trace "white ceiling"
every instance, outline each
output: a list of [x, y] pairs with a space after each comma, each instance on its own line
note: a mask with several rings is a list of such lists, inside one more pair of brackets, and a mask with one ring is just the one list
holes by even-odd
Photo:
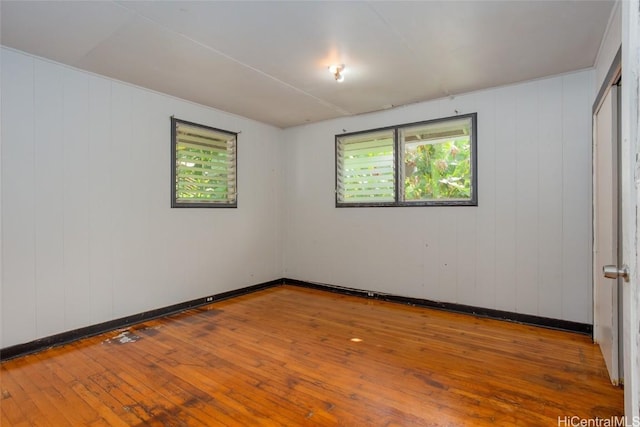
[[[613, 6], [613, 1], [444, 1], [405, 2], [395, 1], [347, 2], [301, 1], [297, 2], [79, 1], [0, 1], [0, 41], [4, 45], [96, 73], [282, 127], [366, 112], [592, 67]], [[326, 68], [333, 63], [346, 63], [345, 81], [337, 84]]]

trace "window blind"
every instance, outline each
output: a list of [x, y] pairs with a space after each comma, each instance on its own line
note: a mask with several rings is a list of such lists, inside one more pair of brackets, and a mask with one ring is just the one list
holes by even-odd
[[477, 112], [461, 115], [343, 134], [335, 136], [336, 170], [336, 207], [415, 206], [477, 206], [477, 171], [476, 132]]
[[236, 156], [237, 134], [175, 120], [175, 204], [221, 204], [234, 205], [236, 201]]
[[395, 171], [394, 148], [394, 136], [393, 131], [383, 131], [364, 134], [340, 136], [336, 140], [337, 166], [337, 202], [342, 203], [368, 203], [391, 202], [395, 201]]

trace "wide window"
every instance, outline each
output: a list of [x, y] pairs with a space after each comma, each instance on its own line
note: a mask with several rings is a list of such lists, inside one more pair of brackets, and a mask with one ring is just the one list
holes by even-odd
[[236, 157], [237, 133], [217, 129], [177, 119], [172, 117], [172, 207], [237, 207]]
[[369, 131], [336, 135], [336, 206], [439, 206], [456, 205], [477, 206], [476, 117], [476, 113]]

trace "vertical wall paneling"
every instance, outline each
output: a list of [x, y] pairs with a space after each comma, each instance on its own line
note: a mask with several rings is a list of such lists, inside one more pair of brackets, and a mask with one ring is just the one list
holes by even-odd
[[488, 91], [485, 96], [479, 97], [477, 112], [479, 116], [483, 118], [482, 123], [478, 130], [478, 163], [483, 166], [478, 170], [479, 192], [479, 206], [477, 210], [476, 221], [476, 286], [474, 300], [474, 304], [483, 307], [495, 307], [496, 267], [496, 224], [494, 215], [496, 200], [496, 146], [494, 142], [496, 138], [496, 126], [501, 125], [496, 123], [495, 100], [495, 95]]
[[[148, 124], [147, 135], [147, 140], [143, 142], [147, 151], [146, 158], [154, 161], [148, 161], [146, 170], [151, 181], [147, 184], [148, 226], [150, 231], [148, 235], [149, 240], [146, 249], [148, 259], [153, 260], [149, 269], [148, 280], [152, 291], [157, 290], [155, 298], [148, 298], [162, 305], [169, 305], [180, 299], [181, 291], [180, 287], [171, 285], [178, 283], [171, 274], [173, 270], [171, 257], [173, 249], [169, 244], [172, 240], [170, 236], [173, 227], [172, 209], [170, 209], [170, 141], [167, 136], [171, 131], [169, 117], [177, 112], [171, 110], [171, 102], [165, 99], [157, 100], [151, 99], [146, 107]], [[156, 181], [165, 185], [154, 183]]]
[[2, 280], [2, 313], [3, 339], [7, 342], [14, 342], [26, 336], [33, 336], [37, 335], [36, 326], [35, 247], [35, 220], [34, 215], [35, 203], [34, 196], [35, 188], [34, 165], [34, 64], [33, 59], [11, 52], [2, 52], [2, 127], [2, 217], [3, 273]]
[[65, 293], [60, 291], [65, 285], [64, 258], [64, 147], [64, 117], [63, 110], [64, 86], [62, 69], [50, 63], [36, 61], [34, 71], [34, 96], [35, 118], [34, 122], [35, 144], [35, 261], [37, 330], [38, 336], [47, 336], [65, 328], [65, 310], [59, 308], [65, 306]]
[[563, 76], [563, 103], [562, 107], [563, 127], [563, 240], [563, 316], [568, 320], [583, 320], [592, 321], [592, 281], [591, 272], [592, 240], [591, 217], [592, 206], [591, 201], [591, 170], [592, 166], [591, 155], [591, 102], [593, 98], [593, 91], [584, 89], [593, 87], [593, 79], [591, 73], [582, 73]]
[[131, 187], [133, 183], [132, 164], [133, 127], [132, 118], [133, 104], [132, 92], [127, 86], [116, 83], [111, 83], [111, 156], [112, 173], [111, 178], [113, 195], [112, 226], [113, 291], [113, 308], [115, 317], [121, 317], [131, 310], [135, 305], [128, 295], [132, 286], [133, 268], [135, 261], [135, 254], [132, 248], [130, 236], [135, 233], [135, 226], [129, 219], [132, 207]]
[[[280, 216], [279, 201], [264, 190], [279, 186], [279, 177], [272, 172], [278, 160], [281, 131], [277, 128], [60, 65], [9, 49], [1, 48], [2, 60], [2, 267], [2, 338], [0, 348], [113, 319], [282, 277], [282, 243], [273, 227]], [[226, 129], [242, 131], [240, 159], [240, 209], [171, 209], [169, 200], [170, 178], [170, 115]], [[251, 190], [253, 182], [260, 182], [264, 187]]]
[[[245, 247], [242, 255], [253, 261], [237, 275], [245, 284], [254, 283], [259, 278], [258, 273], [264, 266], [279, 262], [280, 256], [275, 256], [274, 252], [262, 244], [255, 244], [254, 237], [260, 242], [280, 241], [280, 211], [281, 201], [280, 196], [281, 190], [279, 186], [264, 187], [251, 181], [243, 181], [242, 194], [246, 196], [245, 201], [239, 209], [246, 215], [263, 205], [270, 205], [269, 209], [261, 213], [273, 223], [271, 227], [258, 227], [246, 230], [248, 233]], [[268, 182], [280, 182], [282, 143], [274, 144], [268, 141], [278, 140], [279, 131], [273, 134], [273, 138], [266, 138], [264, 143], [251, 146], [242, 143], [247, 139], [260, 139], [261, 136], [244, 130], [239, 136], [239, 155], [244, 154], [246, 150], [251, 150], [252, 156], [242, 155], [243, 160], [238, 166], [241, 171], [247, 169], [263, 169], [264, 179]], [[210, 262], [208, 255], [204, 262]]]
[[88, 163], [90, 167], [89, 210], [89, 238], [91, 250], [89, 256], [89, 278], [91, 318], [92, 323], [97, 323], [109, 320], [113, 314], [113, 297], [112, 293], [113, 283], [113, 255], [111, 217], [114, 210], [111, 180], [111, 86], [107, 80], [92, 76], [89, 80], [89, 137], [88, 141], [89, 153]]
[[538, 241], [539, 277], [538, 310], [541, 316], [553, 317], [562, 312], [562, 287], [557, 285], [563, 282], [562, 268], [563, 262], [562, 245], [557, 244], [558, 236], [562, 236], [563, 231], [563, 149], [562, 84], [562, 79], [548, 79], [538, 82], [539, 120], [538, 163], [540, 172], [538, 176], [538, 210], [537, 215], [539, 219]]
[[476, 266], [476, 262], [477, 254], [476, 249], [477, 229], [477, 216], [475, 212], [471, 210], [460, 210], [456, 212], [457, 222], [456, 234], [457, 242], [457, 291], [456, 302], [469, 305], [477, 305], [476, 298], [477, 277]]
[[[269, 126], [103, 78], [2, 48], [2, 347], [214, 293], [286, 276], [302, 279], [583, 322], [591, 322], [591, 104], [594, 82], [593, 71], [585, 71], [359, 116], [326, 121], [282, 131]], [[337, 209], [333, 206], [334, 164], [334, 135], [344, 129], [354, 131], [451, 115], [453, 110], [478, 111], [479, 207], [453, 207]], [[169, 204], [169, 115], [241, 132], [239, 156], [239, 209], [170, 209]]]
[[[152, 309], [152, 300], [148, 298], [153, 289], [153, 284], [148, 280], [150, 271], [155, 263], [145, 254], [150, 237], [149, 220], [149, 194], [147, 190], [155, 182], [155, 177], [148, 172], [152, 165], [142, 167], [146, 163], [154, 163], [156, 159], [150, 159], [148, 145], [150, 128], [153, 124], [150, 118], [150, 111], [148, 107], [152, 102], [153, 95], [146, 91], [129, 89], [132, 103], [130, 122], [131, 137], [129, 144], [129, 161], [126, 166], [129, 179], [126, 190], [122, 189], [127, 195], [127, 224], [123, 226], [127, 230], [130, 249], [130, 257], [127, 261], [130, 273], [127, 292], [120, 294], [121, 300], [127, 299], [132, 306], [141, 307]], [[200, 275], [201, 268], [197, 268], [193, 271]], [[205, 294], [203, 289], [200, 295]]]
[[439, 262], [439, 296], [438, 300], [455, 302], [458, 294], [458, 275], [457, 266], [459, 261], [457, 258], [457, 248], [458, 244], [457, 233], [457, 215], [456, 208], [443, 208], [440, 212], [438, 235], [437, 254]]
[[423, 252], [421, 267], [422, 265], [422, 275], [421, 280], [424, 289], [420, 295], [421, 298], [428, 298], [442, 300], [442, 296], [440, 293], [440, 285], [441, 281], [439, 268], [440, 262], [438, 254], [439, 230], [440, 226], [439, 221], [439, 216], [433, 214], [425, 216], [422, 234], [422, 254]]
[[[477, 282], [476, 261], [477, 217], [477, 208], [465, 209], [454, 209], [449, 209], [455, 220], [455, 231], [452, 237], [456, 239], [456, 294], [454, 300], [447, 299], [446, 301], [453, 301], [464, 304], [473, 305], [477, 304], [475, 298]], [[478, 94], [470, 94], [466, 96], [443, 100], [441, 107], [440, 116], [446, 117], [461, 114], [477, 112]]]
[[89, 194], [91, 181], [89, 159], [89, 78], [87, 74], [65, 68], [63, 75], [63, 124], [64, 128], [63, 155], [63, 178], [62, 195], [64, 202], [64, 236], [65, 326], [68, 330], [82, 327], [90, 317], [89, 259], [90, 255], [89, 236]]
[[537, 313], [539, 274], [538, 245], [538, 178], [540, 171], [538, 160], [539, 133], [538, 110], [538, 81], [518, 86], [516, 92], [516, 132], [513, 136], [513, 142], [516, 146], [516, 185], [517, 189], [516, 198], [516, 266], [517, 272], [516, 307], [518, 312]]
[[[516, 202], [517, 188], [517, 164], [516, 87], [505, 87], [497, 90], [495, 96], [495, 180], [494, 184], [495, 192], [495, 209], [493, 213], [495, 220], [495, 258], [496, 262], [495, 279], [495, 308], [501, 310], [516, 311], [517, 281], [517, 247], [516, 232], [517, 206]], [[480, 144], [487, 145], [488, 141], [481, 141]], [[479, 185], [491, 185], [488, 181]]]
[[[276, 223], [275, 230], [278, 248], [282, 248], [285, 240], [284, 234], [285, 232], [285, 200], [284, 189], [286, 180], [284, 168], [285, 146], [280, 139], [281, 133], [279, 130], [277, 137], [278, 142], [274, 150], [276, 150], [273, 167], [274, 169], [274, 176], [277, 183], [274, 198], [277, 204], [274, 214]], [[281, 253], [276, 256], [276, 262], [280, 264], [280, 271], [283, 272], [283, 278], [284, 276], [284, 269], [283, 250]]]
[[291, 230], [293, 224], [290, 218], [289, 197], [290, 193], [288, 184], [290, 176], [294, 176], [287, 165], [291, 163], [291, 152], [295, 147], [291, 138], [286, 145], [284, 139], [280, 146], [281, 159], [280, 164], [280, 179], [279, 183], [281, 190], [281, 204], [282, 210], [280, 215], [279, 224], [281, 231], [280, 236], [280, 240], [283, 250], [281, 260], [282, 266], [281, 270], [284, 277], [291, 277], [290, 263], [288, 257], [290, 251], [284, 249], [284, 244], [291, 244], [295, 241], [290, 238]]
[[[445, 301], [587, 323], [591, 321], [589, 272], [590, 268], [590, 102], [593, 90], [593, 74], [590, 70], [466, 94], [385, 111], [285, 129], [287, 217], [284, 247], [285, 269], [294, 278], [376, 290], [406, 296]], [[479, 207], [457, 207], [335, 209], [323, 192], [333, 186], [333, 136], [342, 129], [360, 130], [453, 115], [456, 111], [478, 113]], [[305, 159], [331, 159], [325, 167], [307, 165]], [[386, 250], [389, 254], [371, 248]]]
[[[170, 231], [173, 226], [172, 210], [170, 206], [171, 165], [170, 160], [171, 147], [170, 138], [171, 131], [170, 116], [177, 113], [169, 99], [156, 99], [150, 96], [146, 101], [146, 139], [142, 141], [145, 153], [144, 158], [154, 160], [147, 162], [146, 204], [148, 235], [148, 240], [146, 249], [149, 262], [148, 291], [156, 293], [156, 297], [150, 299], [162, 301], [166, 304], [171, 304], [180, 294], [180, 289], [173, 289], [172, 283], [176, 283], [170, 273], [172, 269], [171, 262], [172, 247], [167, 243], [171, 242]], [[164, 289], [172, 289], [173, 292], [156, 292]], [[159, 230], [168, 230], [160, 233]]]

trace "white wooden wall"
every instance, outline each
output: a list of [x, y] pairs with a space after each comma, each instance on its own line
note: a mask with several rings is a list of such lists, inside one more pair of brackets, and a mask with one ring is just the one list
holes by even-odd
[[[2, 48], [1, 52], [2, 222], [1, 347], [196, 298], [286, 276], [301, 279], [590, 323], [591, 319], [591, 104], [594, 94], [594, 71], [585, 71], [376, 113], [282, 130]], [[334, 204], [334, 134], [453, 115], [456, 109], [461, 113], [478, 111], [479, 207], [335, 209]], [[170, 119], [169, 115], [242, 133], [239, 138], [239, 209], [170, 209]]]
[[[2, 220], [2, 336], [0, 348], [69, 330], [282, 277], [281, 222], [281, 131], [276, 128], [56, 64], [3, 48], [1, 52]], [[239, 132], [239, 209], [170, 209], [170, 116]]]
[[[592, 322], [591, 247], [591, 107], [594, 95], [594, 70], [589, 70], [405, 107], [392, 110], [313, 124], [285, 130], [285, 207], [284, 275], [288, 277], [409, 296], [588, 323]], [[334, 134], [349, 132], [454, 115], [456, 110], [461, 113], [478, 112], [479, 207], [334, 208]]]

